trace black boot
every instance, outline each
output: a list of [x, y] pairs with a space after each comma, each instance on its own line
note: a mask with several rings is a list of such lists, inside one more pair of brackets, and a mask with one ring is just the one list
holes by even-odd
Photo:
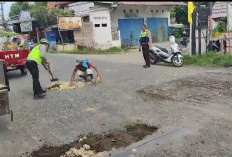
[[44, 93], [40, 93], [42, 94], [38, 94], [34, 95], [34, 99], [37, 100], [35, 99], [40, 99], [44, 98], [46, 94]]
[[144, 64], [143, 68], [149, 68], [151, 66], [145, 65]]

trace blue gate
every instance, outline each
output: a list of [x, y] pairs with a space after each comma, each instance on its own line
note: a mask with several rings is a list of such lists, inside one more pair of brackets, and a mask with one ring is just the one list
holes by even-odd
[[152, 35], [152, 39], [153, 43], [156, 42], [163, 42], [168, 40], [168, 18], [147, 18], [147, 28], [151, 31]]
[[142, 29], [142, 25], [144, 24], [144, 19], [142, 18], [138, 18], [140, 19], [118, 19], [118, 27], [120, 31], [121, 41], [122, 45], [125, 46], [139, 45], [140, 33]]

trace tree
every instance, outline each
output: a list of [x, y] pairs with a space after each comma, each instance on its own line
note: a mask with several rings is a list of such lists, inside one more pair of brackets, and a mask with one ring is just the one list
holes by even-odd
[[173, 11], [172, 9], [171, 17], [175, 18], [175, 19], [177, 23], [181, 23], [185, 25], [186, 27], [188, 24], [188, 10], [187, 6], [178, 6], [174, 7]]
[[30, 2], [15, 2], [17, 3], [13, 3], [10, 9], [9, 17], [15, 16], [20, 14], [20, 11], [29, 11], [31, 8], [30, 4], [28, 3]]
[[71, 11], [57, 8], [53, 8], [49, 9], [47, 5], [47, 2], [35, 2], [35, 3], [32, 9], [31, 10], [31, 16], [37, 21], [40, 26], [46, 29], [49, 26], [57, 24], [57, 17], [60, 16], [72, 16], [72, 15]]
[[[186, 26], [188, 26], [188, 7], [186, 6], [176, 6], [171, 10], [171, 14], [170, 12], [172, 18], [176, 18], [175, 19], [177, 23], [181, 23], [185, 25]], [[201, 5], [205, 5], [207, 7], [209, 6], [209, 2], [205, 1], [207, 2], [194, 2], [194, 6], [199, 7]], [[215, 2], [214, 1], [212, 5], [214, 5]]]

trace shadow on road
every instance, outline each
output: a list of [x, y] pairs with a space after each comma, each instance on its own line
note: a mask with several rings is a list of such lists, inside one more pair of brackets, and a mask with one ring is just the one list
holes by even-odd
[[[4, 132], [9, 130], [8, 127], [8, 126], [10, 119], [10, 115], [8, 114], [9, 115], [0, 116], [0, 132]], [[8, 119], [9, 119], [9, 121], [5, 120]]]
[[17, 70], [18, 71], [11, 71], [7, 72], [8, 78], [9, 80], [21, 78], [27, 77], [28, 73], [27, 75], [21, 75], [21, 72]]

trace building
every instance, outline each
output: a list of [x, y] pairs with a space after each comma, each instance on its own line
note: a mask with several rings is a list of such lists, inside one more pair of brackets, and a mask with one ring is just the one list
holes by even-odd
[[[38, 24], [35, 20], [35, 19], [30, 16], [30, 12], [28, 11], [21, 11], [19, 15], [19, 16], [14, 17], [14, 19], [7, 21], [7, 24], [9, 29], [15, 31], [13, 32], [24, 34], [28, 34], [30, 39], [36, 39], [38, 34], [39, 38], [40, 39], [44, 37], [44, 30], [41, 28], [39, 28]], [[40, 29], [37, 29], [38, 28]]]
[[[179, 2], [159, 2], [155, 1], [151, 2], [146, 1], [136, 2], [110, 2], [90, 1], [86, 2], [82, 1], [83, 2], [71, 2], [64, 4], [62, 3], [63, 7], [73, 11], [74, 15], [82, 17], [83, 25], [82, 29], [73, 31], [74, 35], [75, 41], [78, 45], [103, 49], [105, 49], [116, 46], [126, 46], [139, 45], [140, 32], [143, 24], [146, 24], [148, 28], [152, 33], [153, 42], [162, 42], [168, 40], [168, 26], [170, 26], [170, 12], [173, 7], [177, 5], [186, 5], [185, 3]], [[57, 4], [56, 7], [60, 7]]]

